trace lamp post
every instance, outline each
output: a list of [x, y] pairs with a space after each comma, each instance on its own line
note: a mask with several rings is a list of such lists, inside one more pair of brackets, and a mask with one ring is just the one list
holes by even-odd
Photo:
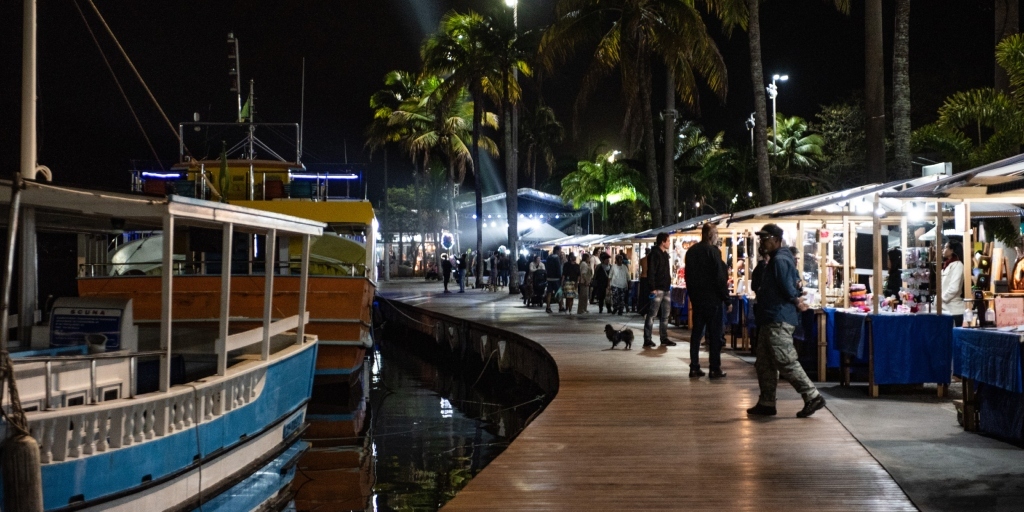
[[767, 91], [772, 101], [773, 107], [773, 138], [776, 152], [778, 152], [777, 121], [776, 99], [778, 94], [778, 88], [776, 84], [776, 81], [783, 82], [788, 80], [788, 75], [784, 75], [774, 74], [772, 78], [772, 83], [767, 87]]
[[753, 155], [754, 149], [754, 139], [755, 117], [755, 113], [751, 113], [750, 117], [745, 121], [745, 125], [750, 133], [751, 139], [751, 149]]

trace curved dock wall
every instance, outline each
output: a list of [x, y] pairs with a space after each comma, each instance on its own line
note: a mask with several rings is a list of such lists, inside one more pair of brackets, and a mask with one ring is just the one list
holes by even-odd
[[542, 391], [549, 400], [557, 394], [559, 382], [556, 364], [548, 352], [537, 343], [521, 335], [496, 327], [418, 308], [401, 302], [383, 299], [377, 301], [379, 311], [389, 330], [396, 328], [430, 341], [441, 351], [446, 353], [470, 368], [481, 368], [487, 372], [497, 372], [514, 378], [527, 380]]

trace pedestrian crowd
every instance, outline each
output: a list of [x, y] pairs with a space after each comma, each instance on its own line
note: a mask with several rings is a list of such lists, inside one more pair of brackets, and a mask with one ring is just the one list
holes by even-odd
[[[755, 366], [760, 392], [757, 403], [746, 411], [750, 416], [776, 415], [776, 391], [780, 373], [804, 398], [804, 407], [796, 416], [806, 418], [825, 406], [825, 401], [798, 362], [793, 337], [801, 312], [809, 308], [802, 298], [800, 277], [791, 248], [785, 247], [783, 230], [777, 224], [767, 224], [754, 234], [759, 238], [757, 265], [751, 273], [751, 289], [755, 292], [754, 317], [756, 327]], [[554, 314], [554, 309], [569, 316], [589, 313], [589, 307], [596, 304], [598, 314], [623, 315], [626, 309], [630, 278], [627, 255], [621, 250], [613, 256], [597, 249], [592, 254], [565, 252], [557, 244], [548, 256], [520, 257], [516, 264], [524, 305], [544, 306], [546, 313]], [[723, 326], [724, 313], [731, 310], [727, 267], [718, 246], [720, 241], [716, 225], [709, 223], [702, 227], [701, 241], [688, 249], [685, 255], [685, 283], [692, 313], [689, 377], [719, 379], [728, 376], [722, 368], [721, 351], [724, 344]], [[639, 262], [638, 308], [644, 315], [643, 348], [657, 347], [653, 340], [654, 321], [658, 322], [659, 343], [663, 348], [677, 345], [668, 336], [668, 319], [671, 312], [671, 275], [668, 233], [658, 233], [654, 245]], [[472, 254], [468, 250], [465, 255], [443, 256], [441, 267], [446, 294], [450, 277], [454, 274], [460, 293], [464, 292], [466, 265]], [[488, 272], [490, 282], [508, 286], [511, 267], [508, 257], [498, 253], [489, 257]], [[708, 353], [708, 372], [703, 371], [699, 352], [702, 340], [706, 342]]]

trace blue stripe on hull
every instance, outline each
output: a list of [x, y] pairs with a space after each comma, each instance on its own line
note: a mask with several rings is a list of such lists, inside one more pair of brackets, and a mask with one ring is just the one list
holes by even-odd
[[[253, 510], [274, 496], [294, 479], [297, 466], [294, 461], [309, 448], [310, 444], [303, 441], [299, 441], [290, 446], [286, 451], [249, 477], [196, 509], [204, 512], [223, 511], [238, 511]], [[289, 468], [281, 473], [284, 467]]]
[[[199, 426], [198, 443], [195, 426], [159, 439], [69, 461], [47, 464], [42, 467], [44, 506], [47, 510], [67, 506], [72, 497], [82, 495], [89, 501], [141, 486], [144, 476], [150, 480], [158, 480], [192, 464], [198, 455], [205, 457], [220, 449], [229, 449], [244, 437], [251, 437], [291, 412], [310, 397], [316, 350], [315, 345], [268, 367], [263, 390], [256, 400]], [[202, 449], [197, 453], [197, 443]]]

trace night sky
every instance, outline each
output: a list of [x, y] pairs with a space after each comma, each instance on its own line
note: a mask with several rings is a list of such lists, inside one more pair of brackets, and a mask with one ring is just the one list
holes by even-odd
[[[96, 0], [97, 4], [175, 127], [197, 112], [207, 121], [228, 121], [235, 115], [235, 95], [229, 91], [226, 34], [233, 31], [240, 40], [242, 78], [255, 80], [259, 119], [268, 122], [299, 122], [303, 56], [306, 60], [305, 162], [345, 162], [368, 162], [370, 199], [382, 195], [380, 155], [371, 158], [363, 148], [365, 128], [372, 117], [367, 98], [382, 86], [382, 76], [391, 69], [419, 70], [418, 46], [448, 9], [483, 9], [489, 2], [408, 0], [342, 1], [177, 1], [143, 2]], [[72, 1], [40, 0], [39, 5], [40, 163], [50, 166], [58, 183], [127, 190], [131, 160], [154, 159]], [[767, 0], [762, 7], [764, 74], [787, 73], [792, 78], [781, 87], [777, 108], [784, 114], [812, 118], [820, 105], [849, 99], [863, 89], [863, 2], [857, 1], [849, 17], [836, 13], [829, 2], [814, 0]], [[992, 0], [915, 0], [911, 12], [911, 84], [914, 127], [931, 122], [944, 98], [955, 91], [991, 85], [994, 65]], [[698, 121], [711, 131], [723, 130], [736, 145], [750, 141], [744, 123], [753, 105], [746, 34], [738, 30], [728, 40], [711, 20], [729, 71], [729, 94], [724, 104], [705, 89]], [[22, 2], [8, 1], [0, 5], [0, 164], [8, 176], [18, 167]], [[80, 3], [162, 160], [177, 159], [177, 142], [116, 50], [88, 4]], [[622, 113], [614, 79], [595, 94], [578, 127], [579, 139], [564, 144], [563, 153], [586, 157], [598, 142], [619, 148]], [[568, 128], [582, 65], [570, 62], [559, 74], [545, 76], [543, 94]], [[553, 19], [554, 0], [520, 0], [520, 29], [538, 29]], [[885, 1], [887, 75], [890, 67], [894, 1]], [[410, 167], [395, 151], [391, 158], [391, 180], [399, 182]], [[653, 96], [659, 103], [665, 94], [657, 77]]]

